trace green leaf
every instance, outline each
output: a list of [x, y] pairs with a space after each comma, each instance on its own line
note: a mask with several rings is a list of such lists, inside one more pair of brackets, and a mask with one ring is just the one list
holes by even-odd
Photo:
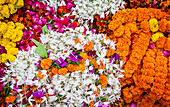
[[14, 7], [15, 11], [17, 8], [16, 4]]
[[89, 65], [94, 66], [94, 64], [90, 62], [89, 61]]
[[90, 25], [90, 29], [94, 28], [93, 27], [93, 25]]
[[106, 98], [105, 97], [101, 97], [101, 99], [100, 100], [104, 102], [106, 102]]
[[52, 28], [56, 27], [52, 24], [49, 24], [53, 27]]
[[138, 25], [137, 28], [139, 31], [141, 29], [140, 25]]
[[97, 69], [93, 72], [96, 74], [100, 73], [99, 72], [99, 70]]
[[80, 63], [80, 61], [76, 62], [76, 65], [79, 65]]
[[114, 104], [117, 106], [120, 104], [116, 103]]
[[101, 80], [98, 80], [96, 83], [96, 85], [99, 85], [101, 82]]
[[72, 60], [70, 59], [66, 61], [69, 62], [67, 63], [71, 64]]
[[42, 27], [42, 31], [44, 35], [45, 34], [49, 33], [49, 31], [47, 25], [45, 25]]
[[49, 22], [53, 19], [51, 17], [48, 22]]
[[44, 58], [47, 58], [48, 57], [47, 52], [44, 46], [39, 42], [34, 39], [31, 40], [38, 46], [36, 49], [36, 53], [40, 56]]
[[78, 51], [74, 54], [76, 55], [81, 53], [82, 52]]

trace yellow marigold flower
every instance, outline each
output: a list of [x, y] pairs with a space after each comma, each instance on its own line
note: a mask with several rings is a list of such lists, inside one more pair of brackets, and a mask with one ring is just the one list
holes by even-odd
[[17, 55], [18, 51], [18, 48], [11, 48], [7, 50], [7, 54], [16, 55]]
[[3, 8], [0, 13], [4, 16], [4, 17], [9, 18], [10, 16], [8, 5], [3, 5]]
[[17, 35], [15, 39], [12, 39], [13, 42], [16, 42], [21, 40], [23, 35], [23, 31], [21, 30], [17, 30]]
[[52, 60], [48, 58], [46, 59], [41, 60], [40, 67], [41, 65], [42, 69], [46, 70], [50, 68], [52, 64]]
[[6, 1], [7, 0], [0, 0], [0, 4], [4, 4]]
[[17, 9], [18, 8], [14, 8], [16, 7], [12, 4], [8, 4], [8, 6], [10, 10], [10, 14], [12, 14], [16, 13]]
[[9, 38], [13, 35], [14, 31], [14, 29], [12, 28], [8, 28], [4, 35], [3, 34], [3, 38]]
[[11, 31], [13, 34], [8, 38], [12, 40], [16, 38], [18, 33], [18, 30], [16, 29], [11, 30]]
[[153, 34], [151, 38], [153, 42], [155, 42], [160, 38], [158, 37], [163, 37], [164, 35], [164, 34], [160, 32], [156, 32], [158, 33]]
[[8, 28], [10, 28], [14, 29], [15, 27], [15, 25], [13, 21], [9, 21], [7, 24]]
[[0, 55], [0, 59], [1, 61], [0, 62], [5, 63], [7, 62], [7, 55], [8, 54], [4, 53]]
[[17, 4], [15, 5], [19, 8], [22, 8], [20, 7], [24, 6], [24, 1], [22, 0], [18, 0]]
[[153, 33], [154, 32], [158, 31], [159, 27], [157, 19], [153, 18], [155, 19], [150, 19], [149, 22], [150, 29]]
[[18, 1], [16, 0], [9, 0], [9, 3], [14, 4]]
[[4, 34], [6, 32], [7, 28], [7, 24], [5, 22], [1, 22], [3, 23], [0, 23], [0, 35]]
[[16, 29], [19, 29], [20, 30], [24, 29], [25, 26], [21, 23], [17, 22], [14, 24], [16, 25]]
[[14, 62], [16, 57], [14, 55], [8, 54], [7, 53], [7, 58], [10, 62]]
[[5, 47], [6, 50], [9, 50], [11, 48], [15, 48], [16, 47], [16, 43], [12, 42], [9, 42]]
[[4, 47], [10, 42], [10, 39], [2, 38], [2, 41], [1, 46], [5, 46]]

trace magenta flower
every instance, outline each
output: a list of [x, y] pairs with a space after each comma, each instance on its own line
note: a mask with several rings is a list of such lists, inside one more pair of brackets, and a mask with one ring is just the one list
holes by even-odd
[[39, 89], [37, 90], [33, 93], [32, 93], [34, 97], [36, 97], [40, 99], [40, 98], [44, 96], [44, 93]]
[[60, 63], [57, 59], [56, 62], [60, 67], [63, 67], [67, 65], [69, 63], [65, 62], [60, 56], [60, 59], [59, 57]]

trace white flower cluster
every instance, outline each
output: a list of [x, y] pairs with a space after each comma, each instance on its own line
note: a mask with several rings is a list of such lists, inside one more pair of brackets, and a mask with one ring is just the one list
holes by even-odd
[[73, 15], [77, 16], [76, 17], [76, 18], [80, 18], [89, 20], [93, 21], [93, 17], [95, 14], [99, 14], [101, 18], [104, 18], [105, 14], [104, 12], [107, 11], [106, 14], [107, 16], [110, 11], [111, 13], [115, 14], [115, 12], [119, 10], [119, 8], [121, 9], [125, 8], [124, 7], [125, 2], [122, 0], [73, 0], [76, 6], [76, 7], [73, 8], [74, 12], [73, 10]]
[[[41, 40], [43, 44], [47, 50], [51, 51], [49, 59], [56, 60], [60, 57], [64, 59], [69, 56], [69, 55], [73, 50], [77, 50], [81, 49], [84, 53], [84, 45], [91, 41], [94, 45], [93, 51], [97, 51], [96, 52], [97, 57], [95, 58], [96, 62], [100, 65], [100, 60], [106, 65], [106, 69], [100, 69], [99, 72], [105, 75], [107, 79], [108, 86], [101, 88], [101, 84], [97, 86], [101, 93], [96, 96], [93, 92], [98, 90], [95, 85], [96, 81], [100, 78], [98, 74], [94, 74], [88, 73], [91, 68], [89, 62], [88, 58], [85, 63], [86, 68], [84, 72], [77, 71], [73, 72], [69, 72], [65, 75], [55, 75], [50, 79], [46, 74], [47, 70], [40, 70], [35, 64], [41, 59], [36, 53], [35, 48], [37, 47], [33, 46], [28, 52], [19, 51], [17, 57], [15, 61], [9, 65], [10, 70], [5, 71], [11, 75], [3, 79], [12, 79], [12, 76], [14, 76], [19, 80], [16, 82], [12, 82], [12, 87], [14, 84], [19, 85], [23, 84], [27, 85], [36, 86], [42, 89], [43, 92], [52, 95], [47, 98], [44, 96], [45, 103], [46, 107], [54, 105], [59, 106], [64, 106], [68, 105], [71, 107], [75, 107], [73, 106], [79, 107], [85, 101], [88, 105], [92, 101], [96, 101], [97, 98], [105, 97], [108, 101], [108, 103], [112, 103], [116, 100], [120, 98], [121, 89], [120, 84], [118, 78], [123, 77], [122, 72], [121, 66], [117, 64], [113, 64], [109, 63], [109, 60], [105, 58], [107, 49], [105, 48], [111, 48], [115, 49], [115, 43], [110, 40], [106, 40], [104, 34], [94, 34], [88, 30], [85, 35], [83, 34], [84, 30], [84, 27], [78, 27], [74, 30], [68, 28], [66, 32], [62, 34], [52, 31], [45, 35], [41, 35]], [[36, 74], [41, 71], [46, 76], [42, 79], [37, 79]], [[56, 92], [60, 94], [64, 100], [57, 102], [58, 96], [54, 95]], [[81, 43], [75, 43], [73, 39], [79, 39]], [[31, 101], [32, 94], [29, 99], [30, 103], [35, 100], [33, 98]], [[101, 47], [101, 41], [107, 45], [105, 46]], [[63, 51], [67, 51], [66, 53]], [[113, 72], [115, 75], [114, 77]]]
[[46, 4], [51, 7], [53, 7], [53, 10], [54, 8], [57, 12], [58, 6], [61, 6], [66, 5], [64, 0], [39, 0], [42, 2], [45, 4]]

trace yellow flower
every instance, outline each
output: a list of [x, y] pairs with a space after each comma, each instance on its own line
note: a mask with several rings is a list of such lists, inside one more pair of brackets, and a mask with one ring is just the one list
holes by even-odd
[[16, 0], [9, 0], [9, 3], [14, 4], [18, 1]]
[[10, 39], [2, 38], [2, 41], [1, 46], [5, 46], [4, 47], [10, 42]]
[[15, 25], [13, 21], [9, 21], [7, 24], [8, 28], [10, 28], [14, 29], [15, 27]]
[[5, 22], [1, 22], [3, 23], [0, 23], [0, 35], [5, 33], [7, 29], [7, 24]]
[[164, 34], [160, 32], [156, 32], [158, 33], [153, 34], [151, 39], [152, 39], [153, 42], [155, 42], [160, 38], [158, 37], [163, 37], [164, 35]]
[[15, 39], [12, 39], [13, 42], [16, 42], [21, 40], [23, 35], [23, 31], [22, 30], [18, 30], [17, 33], [17, 35]]
[[8, 54], [7, 53], [7, 58], [10, 62], [14, 62], [16, 57], [14, 55]]
[[158, 31], [159, 27], [157, 19], [153, 18], [155, 19], [150, 19], [149, 22], [150, 29], [153, 33], [154, 32]]
[[7, 55], [8, 54], [4, 53], [0, 55], [0, 62], [5, 63], [7, 62]]
[[18, 48], [11, 48], [7, 50], [7, 54], [16, 55], [17, 55], [18, 51]]
[[3, 10], [2, 8], [1, 13], [4, 17], [9, 18], [10, 16], [8, 5], [3, 5]]
[[13, 4], [8, 4], [8, 6], [10, 10], [10, 14], [12, 14], [16, 13], [17, 9]]
[[169, 43], [170, 41], [170, 37], [168, 37]]
[[0, 4], [4, 4], [6, 1], [7, 0], [0, 0]]
[[16, 25], [16, 29], [19, 29], [20, 30], [24, 29], [25, 26], [21, 23], [17, 22], [14, 24]]
[[15, 48], [16, 47], [16, 43], [12, 42], [9, 42], [5, 47], [6, 50], [9, 50], [11, 48]]
[[17, 4], [15, 5], [19, 8], [22, 8], [20, 7], [24, 6], [24, 1], [22, 0], [18, 0]]
[[13, 35], [14, 31], [14, 29], [12, 28], [8, 28], [6, 32], [3, 36], [3, 38], [9, 38]]

